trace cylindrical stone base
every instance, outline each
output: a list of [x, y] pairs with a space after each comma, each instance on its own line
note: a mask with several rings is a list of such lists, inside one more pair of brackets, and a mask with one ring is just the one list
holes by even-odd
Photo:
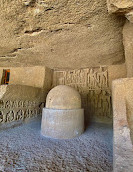
[[83, 109], [79, 109], [65, 110], [51, 109], [43, 108], [42, 119], [41, 130], [41, 134], [46, 137], [55, 138], [64, 139], [68, 139], [73, 138], [79, 136], [83, 133], [84, 129], [84, 111]]

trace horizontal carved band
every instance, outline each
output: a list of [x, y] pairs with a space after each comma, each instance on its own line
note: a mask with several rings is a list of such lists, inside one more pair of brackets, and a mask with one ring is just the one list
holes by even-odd
[[28, 109], [24, 110], [20, 109], [18, 111], [12, 110], [11, 110], [6, 113], [4, 111], [0, 111], [0, 123], [13, 122], [13, 121], [24, 120], [24, 119], [34, 117], [40, 114], [41, 113], [41, 109], [40, 108], [37, 108], [33, 109]]
[[34, 101], [27, 101], [29, 100], [24, 101], [20, 101], [14, 100], [16, 101], [7, 100], [9, 101], [0, 100], [0, 109], [9, 108], [7, 109], [16, 108], [25, 108], [38, 106], [38, 103]]

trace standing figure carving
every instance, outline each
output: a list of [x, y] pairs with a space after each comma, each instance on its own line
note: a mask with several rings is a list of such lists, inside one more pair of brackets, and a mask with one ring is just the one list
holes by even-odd
[[0, 123], [4, 122], [3, 121], [3, 111], [0, 111]]
[[6, 122], [11, 122], [15, 120], [15, 114], [13, 110], [9, 111], [6, 115]]
[[23, 120], [24, 118], [24, 111], [23, 110], [19, 110], [16, 114], [16, 120]]
[[111, 107], [111, 97], [109, 93], [107, 92], [111, 89], [109, 89], [108, 78], [108, 72], [107, 67], [101, 67], [103, 66], [100, 67], [81, 69], [70, 70], [56, 71], [54, 73], [55, 78], [56, 76], [56, 80], [54, 77], [54, 82], [57, 83], [57, 80], [60, 84], [64, 85], [68, 85], [75, 88], [81, 95], [83, 103], [83, 107], [87, 107], [88, 110], [90, 115], [96, 116], [100, 118], [105, 117], [110, 118], [112, 114]]

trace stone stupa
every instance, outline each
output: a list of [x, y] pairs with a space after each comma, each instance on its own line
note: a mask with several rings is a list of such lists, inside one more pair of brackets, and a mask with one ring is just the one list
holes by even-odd
[[67, 139], [73, 138], [79, 136], [83, 133], [84, 129], [84, 111], [81, 107], [81, 99], [80, 95], [74, 88], [67, 86], [63, 85], [59, 85], [52, 89], [48, 94], [46, 100], [46, 108], [43, 109], [42, 118], [41, 131], [42, 135], [48, 137], [52, 138]]

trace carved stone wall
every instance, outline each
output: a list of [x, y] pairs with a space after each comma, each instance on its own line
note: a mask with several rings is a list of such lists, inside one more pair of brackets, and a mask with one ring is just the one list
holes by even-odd
[[101, 121], [105, 120], [108, 121], [112, 121], [112, 114], [111, 95], [111, 91], [109, 87], [108, 72], [108, 68], [106, 67], [99, 67], [95, 68], [90, 68], [71, 70], [56, 70], [54, 71], [53, 80], [53, 87], [59, 85], [68, 85], [75, 88], [81, 94], [82, 100], [82, 106], [85, 110], [86, 118], [85, 122], [86, 121], [90, 120], [89, 119], [97, 121]]
[[29, 86], [19, 85], [2, 85], [4, 86], [0, 86], [0, 95], [1, 95], [0, 100], [0, 129], [3, 128], [14, 125], [18, 125], [16, 124], [21, 123], [24, 121], [37, 116], [41, 114], [43, 105], [44, 100], [45, 101], [43, 93], [44, 91], [43, 89]]
[[114, 142], [113, 147], [114, 153], [113, 157], [114, 161], [113, 166], [114, 166], [113, 171], [116, 172], [132, 172], [133, 170], [133, 78], [123, 78], [125, 79], [121, 79], [113, 81], [112, 91], [113, 105], [113, 133], [114, 139], [113, 137]]
[[27, 101], [15, 100], [16, 101], [8, 100], [0, 100], [0, 123], [4, 123], [11, 122], [15, 121], [24, 120], [27, 118], [35, 117], [41, 113], [41, 108], [39, 107], [39, 103], [34, 101], [33, 102], [31, 101], [25, 100]]

